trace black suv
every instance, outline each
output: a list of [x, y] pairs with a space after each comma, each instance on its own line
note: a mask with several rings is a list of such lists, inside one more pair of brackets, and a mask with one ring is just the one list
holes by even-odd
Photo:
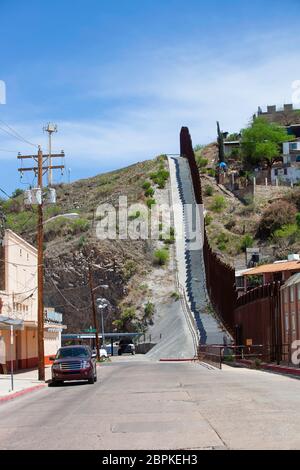
[[119, 343], [118, 355], [126, 354], [126, 353], [134, 355], [135, 353], [135, 346], [131, 338], [126, 340], [121, 340]]

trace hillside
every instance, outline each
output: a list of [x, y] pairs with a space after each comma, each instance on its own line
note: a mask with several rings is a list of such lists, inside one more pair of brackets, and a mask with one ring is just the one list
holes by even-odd
[[[269, 197], [251, 196], [247, 197], [245, 201], [241, 201], [231, 192], [217, 185], [214, 177], [209, 176], [208, 172], [202, 171], [201, 177], [206, 217], [207, 234], [212, 247], [224, 261], [239, 269], [245, 267], [245, 248], [259, 247], [261, 254], [261, 262], [271, 262], [287, 258], [288, 254], [300, 252], [300, 229], [297, 223], [297, 214], [300, 210], [300, 188], [295, 186], [293, 190], [286, 188], [270, 189]], [[210, 154], [215, 145], [212, 144], [200, 152], [202, 157]]]
[[[69, 185], [57, 185], [57, 202], [55, 206], [46, 206], [44, 230], [45, 234], [45, 304], [56, 308], [64, 314], [64, 321], [68, 326], [68, 331], [74, 332], [91, 327], [91, 296], [87, 266], [91, 267], [96, 298], [105, 298], [109, 304], [106, 314], [106, 329], [111, 330], [117, 327], [114, 321], [118, 320], [120, 328], [130, 330], [145, 329], [152, 320], [154, 313], [150, 301], [151, 295], [151, 274], [156, 268], [164, 273], [164, 267], [154, 268], [153, 252], [157, 248], [166, 248], [164, 242], [144, 240], [99, 240], [96, 236], [96, 225], [102, 219], [95, 214], [99, 204], [111, 204], [118, 207], [119, 196], [127, 196], [129, 206], [133, 203], [141, 203], [150, 205], [155, 202], [168, 202], [168, 192], [164, 189], [168, 183], [168, 171], [167, 161], [163, 156], [119, 170], [76, 182]], [[7, 227], [17, 232], [31, 243], [35, 244], [35, 230], [37, 219], [36, 212], [24, 207], [22, 194], [1, 203], [7, 218]], [[139, 213], [129, 211], [129, 219], [139, 219]], [[175, 290], [171, 280], [168, 295]], [[69, 218], [64, 215], [77, 213], [77, 218]], [[148, 301], [150, 305], [147, 310], [144, 306]], [[148, 288], [145, 279], [150, 283]]]

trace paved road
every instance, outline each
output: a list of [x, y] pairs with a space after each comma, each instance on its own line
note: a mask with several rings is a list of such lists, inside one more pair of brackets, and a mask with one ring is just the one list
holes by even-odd
[[114, 359], [112, 363], [101, 367], [101, 381], [94, 385], [71, 385], [54, 388], [47, 388], [11, 402], [0, 405], [0, 449], [208, 449], [271, 448], [300, 449], [300, 381], [256, 371], [229, 369], [223, 371], [211, 370], [196, 364], [164, 363], [151, 362], [139, 357], [122, 357]]

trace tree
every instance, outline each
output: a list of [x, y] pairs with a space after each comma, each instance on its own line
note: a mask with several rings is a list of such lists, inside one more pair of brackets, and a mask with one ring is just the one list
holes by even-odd
[[23, 194], [24, 192], [22, 189], [18, 188], [13, 192], [12, 197], [12, 198], [16, 198]]
[[242, 139], [241, 141], [242, 151], [245, 163], [251, 166], [255, 166], [264, 162], [271, 171], [273, 163], [280, 158], [281, 150], [281, 144], [293, 139], [287, 132], [287, 130], [274, 123], [270, 123], [263, 117], [259, 117], [254, 120], [250, 127], [247, 128], [242, 131]]
[[217, 122], [218, 143], [219, 153], [219, 162], [221, 163], [225, 161], [224, 141], [224, 137], [222, 132], [221, 131], [219, 122]]

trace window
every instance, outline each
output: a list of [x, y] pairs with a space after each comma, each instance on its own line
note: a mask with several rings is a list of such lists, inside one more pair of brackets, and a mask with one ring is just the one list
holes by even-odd
[[20, 257], [22, 257], [22, 249], [20, 249]]
[[291, 144], [290, 145], [290, 150], [297, 150], [297, 143], [293, 143]]
[[284, 175], [287, 175], [288, 173], [287, 169], [284, 169]]
[[294, 302], [294, 286], [293, 286], [291, 287], [290, 288], [290, 302]]
[[275, 176], [278, 176], [278, 169], [275, 169]]

